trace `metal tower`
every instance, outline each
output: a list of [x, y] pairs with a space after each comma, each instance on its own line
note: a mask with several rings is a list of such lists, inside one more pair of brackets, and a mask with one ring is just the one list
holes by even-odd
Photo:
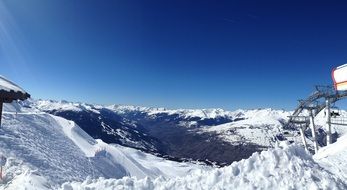
[[314, 121], [315, 116], [319, 113], [324, 109], [325, 113], [326, 121], [325, 123], [327, 131], [326, 130], [327, 136], [327, 145], [332, 144], [331, 131], [331, 124], [338, 125], [347, 125], [347, 119], [345, 123], [343, 121], [339, 121], [331, 122], [331, 105], [337, 101], [346, 97], [347, 97], [347, 91], [337, 91], [331, 86], [316, 86], [316, 90], [307, 98], [303, 100], [299, 100], [299, 104], [290, 117], [286, 126], [287, 127], [293, 127], [298, 128], [301, 134], [301, 137], [306, 150], [308, 150], [305, 134], [305, 129], [306, 131], [307, 126], [310, 126], [312, 135], [312, 139], [314, 146], [316, 154], [318, 150], [318, 145], [316, 137], [316, 127]]

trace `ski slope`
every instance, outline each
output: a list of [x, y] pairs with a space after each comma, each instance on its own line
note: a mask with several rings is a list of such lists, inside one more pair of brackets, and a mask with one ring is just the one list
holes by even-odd
[[[4, 108], [8, 111], [3, 114], [3, 124], [0, 130], [0, 154], [6, 156], [8, 161], [4, 167], [4, 179], [0, 185], [0, 189], [56, 189], [63, 183], [69, 181], [82, 181], [88, 178], [121, 178], [125, 176], [131, 176], [140, 179], [148, 177], [153, 178], [160, 176], [170, 177], [187, 175], [192, 171], [199, 168], [209, 169], [208, 167], [187, 163], [179, 163], [162, 159], [149, 154], [143, 153], [137, 150], [116, 145], [110, 145], [105, 143], [100, 140], [95, 140], [78, 127], [75, 123], [49, 114], [37, 112], [29, 112], [29, 108], [23, 109], [18, 105], [15, 107], [8, 105]], [[19, 113], [10, 112], [15, 110]]]

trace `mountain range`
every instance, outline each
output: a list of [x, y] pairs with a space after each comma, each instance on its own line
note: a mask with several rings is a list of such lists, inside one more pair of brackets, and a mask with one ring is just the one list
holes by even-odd
[[[259, 152], [274, 146], [279, 141], [288, 140], [286, 141], [301, 143], [300, 136], [297, 129], [286, 129], [285, 124], [291, 112], [282, 110], [264, 109], [244, 110], [228, 111], [221, 109], [179, 109], [175, 110], [171, 109], [134, 106], [111, 105], [107, 106], [63, 101], [41, 100], [30, 100], [23, 103], [26, 106], [36, 110], [62, 117], [75, 122], [88, 134], [95, 139], [100, 139], [107, 143], [112, 143], [133, 148], [168, 159], [178, 161], [198, 161], [213, 165], [223, 166], [239, 160], [247, 158], [255, 152]], [[321, 146], [325, 146], [324, 129], [318, 133], [319, 141]], [[335, 141], [338, 133], [335, 129], [334, 133]], [[316, 123], [323, 125], [322, 118]], [[310, 137], [310, 132], [308, 129], [306, 136]], [[309, 139], [309, 145], [312, 144]]]

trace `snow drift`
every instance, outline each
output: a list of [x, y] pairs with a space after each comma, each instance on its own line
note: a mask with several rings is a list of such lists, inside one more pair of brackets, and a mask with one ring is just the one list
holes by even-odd
[[255, 153], [250, 158], [232, 164], [226, 167], [209, 171], [203, 170], [198, 170], [191, 174], [185, 177], [169, 178], [159, 177], [155, 179], [146, 178], [141, 180], [131, 177], [127, 177], [120, 179], [89, 179], [83, 182], [75, 182], [63, 184], [62, 189], [66, 190], [75, 189], [346, 189], [347, 187], [342, 180], [336, 177], [329, 172], [325, 170], [313, 160], [312, 156], [306, 153], [303, 148], [293, 145], [289, 146], [285, 145], [283, 147], [279, 147], [260, 153]]

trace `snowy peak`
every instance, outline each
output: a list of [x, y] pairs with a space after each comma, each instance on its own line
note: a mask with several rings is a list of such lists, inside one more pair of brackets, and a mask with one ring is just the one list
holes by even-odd
[[63, 101], [43, 100], [31, 100], [34, 107], [38, 108], [40, 110], [52, 111], [53, 110], [70, 110], [79, 111], [86, 110], [98, 112], [97, 110], [102, 108], [109, 109], [121, 115], [124, 115], [130, 113], [141, 113], [150, 116], [160, 115], [165, 114], [169, 116], [176, 115], [184, 119], [195, 118], [206, 119], [227, 118], [254, 117], [258, 117], [262, 118], [267, 117], [276, 117], [287, 116], [289, 112], [282, 110], [274, 110], [270, 108], [259, 109], [243, 110], [229, 111], [222, 109], [218, 108], [204, 109], [170, 109], [162, 108], [146, 107], [138, 106], [116, 105], [106, 106], [91, 104], [84, 103]]
[[97, 108], [100, 108], [100, 106], [96, 105], [89, 104], [83, 103], [79, 103], [69, 102], [64, 100], [60, 101], [46, 100], [40, 100], [34, 101], [36, 100], [31, 100], [31, 103], [32, 107], [36, 108], [41, 111], [43, 110], [46, 111], [60, 110], [61, 111], [67, 110], [72, 111], [85, 111], [83, 110], [92, 111], [98, 113]]
[[111, 109], [118, 113], [122, 114], [130, 112], [140, 112], [145, 113], [149, 115], [165, 114], [170, 115], [178, 115], [185, 118], [191, 118], [198, 117], [202, 119], [208, 119], [220, 117], [229, 117], [231, 112], [223, 110], [223, 109], [176, 109], [156, 108], [150, 107], [130, 106], [117, 105], [107, 106]]

